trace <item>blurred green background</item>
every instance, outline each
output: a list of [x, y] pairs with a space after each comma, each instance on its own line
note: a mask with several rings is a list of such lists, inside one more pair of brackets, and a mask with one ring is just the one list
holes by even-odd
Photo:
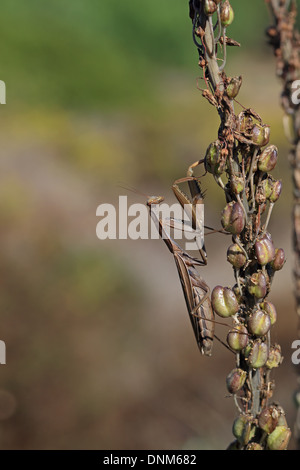
[[[0, 449], [222, 449], [232, 441], [231, 425], [236, 413], [232, 399], [226, 396], [225, 377], [234, 365], [234, 357], [216, 342], [213, 358], [200, 357], [189, 322], [174, 262], [162, 241], [99, 241], [96, 236], [96, 207], [104, 202], [117, 204], [119, 194], [127, 194], [131, 202], [144, 202], [144, 198], [120, 189], [119, 184], [131, 185], [146, 194], [163, 194], [172, 203], [171, 185], [175, 179], [184, 176], [187, 166], [202, 157], [208, 144], [217, 136], [218, 118], [214, 108], [204, 101], [195, 84], [199, 72], [196, 50], [192, 42], [187, 0], [120, 1], [116, 0], [53, 0], [47, 3], [36, 0], [2, 0], [0, 19], [0, 77], [7, 85], [7, 103], [0, 108], [1, 159], [0, 163], [0, 337], [7, 345], [7, 366], [0, 366]], [[290, 359], [296, 324], [292, 298], [291, 205], [292, 201], [287, 143], [282, 128], [282, 114], [279, 103], [280, 85], [275, 76], [275, 60], [266, 43], [264, 32], [270, 21], [267, 9], [262, 0], [243, 1], [231, 0], [237, 17], [227, 33], [243, 45], [229, 50], [227, 74], [243, 75], [243, 86], [238, 99], [246, 106], [254, 108], [272, 128], [271, 140], [279, 147], [282, 158], [273, 176], [283, 178], [284, 192], [274, 212], [270, 228], [276, 245], [285, 248], [289, 261], [275, 280], [271, 299], [276, 305], [280, 316], [272, 336], [282, 344], [285, 361], [274, 377], [277, 385], [275, 396], [287, 411], [289, 425], [293, 426], [294, 412], [291, 396], [297, 379]], [[228, 239], [213, 235], [207, 242], [209, 265], [205, 270], [205, 278], [211, 287], [217, 284], [234, 285], [233, 275], [225, 259]], [[224, 203], [221, 193], [208, 175], [205, 179], [206, 199], [206, 222], [216, 225]], [[226, 338], [226, 330], [218, 327], [218, 335]]]

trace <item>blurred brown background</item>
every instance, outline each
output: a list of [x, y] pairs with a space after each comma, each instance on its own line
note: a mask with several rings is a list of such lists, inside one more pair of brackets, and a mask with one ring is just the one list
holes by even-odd
[[[196, 78], [199, 74], [196, 50], [192, 42], [187, 0], [154, 0], [150, 2], [106, 0], [38, 1], [2, 0], [0, 20], [0, 77], [7, 85], [7, 104], [1, 106], [0, 211], [0, 337], [7, 345], [7, 365], [0, 367], [0, 449], [223, 449], [232, 441], [231, 426], [236, 413], [232, 398], [226, 397], [225, 378], [233, 366], [235, 358], [216, 341], [213, 358], [200, 357], [192, 332], [174, 262], [162, 241], [99, 241], [96, 236], [96, 207], [104, 202], [117, 204], [119, 194], [127, 194], [131, 202], [145, 202], [140, 196], [120, 189], [119, 184], [130, 185], [147, 194], [163, 194], [172, 203], [171, 183], [177, 178], [184, 176], [187, 166], [203, 156], [208, 144], [217, 136], [218, 118], [214, 108], [204, 101], [196, 87]], [[275, 280], [270, 300], [276, 304], [280, 318], [273, 329], [273, 338], [282, 345], [285, 361], [274, 374], [276, 385], [275, 399], [285, 408], [290, 426], [294, 419], [292, 393], [296, 386], [296, 375], [291, 363], [291, 343], [296, 337], [296, 319], [292, 294], [291, 213], [292, 198], [287, 144], [282, 128], [282, 114], [279, 103], [280, 85], [275, 76], [275, 62], [265, 40], [264, 31], [270, 20], [263, 1], [242, 2], [231, 0], [237, 17], [228, 34], [242, 43], [242, 48], [229, 50], [227, 74], [244, 76], [239, 99], [245, 106], [254, 108], [272, 128], [271, 141], [280, 148], [281, 160], [273, 175], [283, 180], [285, 190], [273, 213], [270, 227], [276, 246], [285, 248], [288, 262]], [[234, 285], [233, 274], [226, 260], [227, 238], [217, 234], [206, 241], [209, 263], [204, 277], [210, 285]], [[209, 175], [205, 178], [206, 200], [206, 223], [219, 227], [219, 215], [224, 203], [221, 193]], [[217, 327], [218, 336], [226, 338], [226, 328]]]

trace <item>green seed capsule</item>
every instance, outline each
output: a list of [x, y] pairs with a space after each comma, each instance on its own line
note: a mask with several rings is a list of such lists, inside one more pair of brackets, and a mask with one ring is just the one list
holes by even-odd
[[273, 190], [273, 186], [274, 180], [270, 177], [269, 177], [265, 179], [261, 182], [261, 185], [262, 191], [266, 199], [270, 199], [269, 198], [271, 195]]
[[266, 366], [268, 369], [272, 369], [278, 367], [281, 363], [283, 359], [281, 353], [281, 349], [280, 345], [274, 345], [276, 346], [271, 346], [270, 349], [267, 362], [266, 361]]
[[262, 367], [266, 364], [268, 357], [268, 348], [267, 344], [259, 341], [255, 341], [252, 346], [252, 348], [248, 357], [248, 361], [250, 366], [254, 369], [256, 369]]
[[272, 405], [271, 406], [264, 408], [261, 412], [258, 418], [258, 424], [260, 428], [268, 434], [272, 433], [274, 431], [278, 424], [279, 416], [279, 412], [276, 406]]
[[229, 332], [227, 336], [227, 342], [231, 349], [235, 351], [240, 351], [244, 349], [247, 346], [248, 342], [248, 333], [247, 328], [243, 325], [236, 325], [234, 329], [230, 331]]
[[270, 234], [265, 234], [265, 235], [257, 240], [255, 244], [255, 251], [258, 262], [263, 266], [269, 263], [274, 259], [275, 255], [275, 250]]
[[244, 228], [245, 224], [245, 219], [244, 212], [240, 204], [236, 202], [232, 201], [226, 205], [222, 212], [221, 217], [221, 222], [224, 229], [229, 232], [233, 234], [233, 235], [240, 234]]
[[279, 414], [278, 426], [284, 426], [288, 427], [287, 422], [285, 415], [284, 409], [281, 406], [277, 405], [277, 407]]
[[213, 290], [211, 296], [212, 305], [215, 312], [221, 317], [226, 318], [231, 316], [238, 312], [239, 306], [237, 299], [234, 293], [230, 288], [226, 287], [216, 286]]
[[256, 310], [250, 317], [248, 321], [248, 327], [251, 334], [258, 336], [264, 336], [269, 330], [271, 326], [271, 321], [269, 315], [265, 311], [261, 310]]
[[242, 445], [246, 445], [249, 441], [249, 440], [253, 438], [255, 433], [255, 426], [253, 426], [252, 417], [248, 415], [245, 415], [241, 414], [234, 421], [232, 430], [233, 434]]
[[291, 431], [288, 427], [284, 426], [277, 426], [273, 432], [268, 436], [267, 441], [268, 448], [271, 450], [286, 450], [291, 436]]
[[246, 257], [244, 253], [238, 244], [234, 244], [230, 245], [227, 251], [227, 260], [231, 265], [237, 269], [239, 269], [245, 265], [246, 261]]
[[217, 9], [217, 5], [216, 5], [215, 1], [211, 0], [205, 0], [204, 5], [204, 11], [207, 16], [209, 16], [213, 14]]
[[265, 277], [263, 273], [262, 272], [258, 272], [253, 274], [252, 275], [248, 280], [247, 284], [247, 288], [249, 293], [254, 296], [258, 299], [263, 298], [266, 296], [267, 292], [267, 282]]
[[247, 376], [247, 372], [239, 368], [234, 368], [228, 375], [226, 379], [226, 382], [227, 388], [230, 394], [236, 394], [243, 386], [245, 382]]
[[242, 84], [242, 76], [238, 76], [240, 77], [235, 77], [231, 78], [227, 86], [226, 91], [227, 96], [231, 99], [235, 99], [238, 94]]
[[269, 141], [270, 135], [270, 127], [266, 125], [255, 124], [253, 127], [251, 137], [254, 144], [259, 146], [261, 147], [267, 145]]
[[230, 25], [233, 22], [234, 18], [234, 12], [228, 0], [224, 0], [226, 1], [222, 4], [220, 13], [221, 21], [222, 26], [226, 27]]
[[278, 150], [276, 146], [275, 145], [271, 145], [267, 147], [266, 147], [263, 152], [259, 155], [258, 160], [258, 166], [259, 170], [264, 172], [268, 172], [272, 171], [275, 167], [278, 159]]
[[231, 190], [232, 190], [234, 194], [239, 194], [243, 191], [245, 186], [244, 183], [244, 177], [234, 176], [231, 179], [230, 184]]
[[205, 157], [205, 167], [206, 171], [216, 176], [219, 176], [223, 174], [226, 168], [226, 160], [223, 159], [221, 155], [221, 145], [219, 140], [214, 141], [216, 142], [211, 143], [207, 149]]
[[271, 325], [274, 325], [277, 319], [277, 312], [275, 307], [272, 303], [268, 301], [264, 301], [264, 302], [260, 304], [260, 308], [269, 314]]

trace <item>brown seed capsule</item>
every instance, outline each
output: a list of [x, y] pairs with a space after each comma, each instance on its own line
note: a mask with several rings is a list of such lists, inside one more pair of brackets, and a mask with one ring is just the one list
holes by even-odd
[[242, 76], [238, 76], [240, 77], [235, 77], [231, 78], [227, 86], [226, 91], [227, 96], [231, 99], [234, 99], [238, 94], [242, 84]]
[[225, 171], [226, 167], [226, 159], [223, 158], [221, 152], [221, 145], [219, 140], [215, 140], [217, 141], [212, 142], [207, 149], [205, 157], [205, 167], [206, 171], [216, 176], [220, 176]]
[[275, 250], [275, 254], [274, 258], [271, 263], [271, 267], [276, 271], [278, 271], [282, 269], [285, 263], [285, 253], [283, 249], [282, 248], [278, 248], [276, 249]]
[[282, 184], [281, 180], [277, 180], [279, 181], [274, 181], [273, 184], [271, 193], [268, 199], [269, 199], [270, 202], [275, 203], [279, 198], [281, 194], [282, 190]]
[[260, 304], [260, 308], [269, 314], [271, 325], [274, 325], [277, 319], [277, 314], [275, 306], [270, 302], [269, 301], [265, 301]]
[[222, 4], [220, 13], [221, 21], [222, 26], [228, 27], [233, 21], [234, 17], [234, 12], [228, 0], [224, 0], [226, 1]]
[[234, 244], [230, 245], [227, 251], [227, 261], [231, 264], [237, 269], [239, 269], [245, 265], [246, 261], [246, 257], [244, 253], [238, 244]]
[[231, 349], [235, 351], [240, 351], [244, 349], [247, 346], [248, 342], [248, 333], [247, 328], [243, 325], [239, 324], [241, 325], [236, 325], [233, 330], [229, 331], [228, 335], [227, 336], [227, 342]]
[[269, 141], [270, 135], [270, 127], [266, 125], [261, 125], [256, 123], [253, 128], [251, 137], [254, 144], [259, 146], [261, 147], [267, 145]]
[[253, 126], [253, 120], [251, 116], [244, 111], [243, 111], [237, 115], [237, 130], [241, 132], [242, 133], [244, 133], [248, 134], [252, 128]]
[[226, 379], [226, 382], [227, 388], [230, 394], [236, 394], [243, 386], [245, 382], [247, 376], [247, 372], [239, 368], [234, 368], [228, 375]]
[[213, 14], [217, 9], [217, 5], [216, 5], [215, 1], [211, 0], [205, 0], [204, 5], [204, 10], [205, 14], [209, 16]]
[[236, 202], [232, 201], [226, 205], [222, 212], [221, 217], [221, 222], [224, 229], [229, 232], [233, 234], [240, 234], [244, 228], [245, 224], [245, 219], [244, 212], [240, 204]]
[[233, 315], [238, 312], [239, 306], [236, 297], [233, 291], [229, 287], [216, 286], [213, 290], [211, 296], [212, 305], [215, 312], [220, 316], [224, 318], [229, 317]]
[[273, 260], [275, 256], [275, 250], [270, 234], [266, 233], [265, 235], [257, 239], [257, 240], [255, 244], [255, 250], [257, 259], [259, 263], [263, 266], [267, 264]]
[[268, 436], [267, 441], [268, 449], [271, 450], [286, 450], [291, 436], [291, 431], [288, 427], [284, 426], [277, 426], [274, 431], [270, 434]]
[[248, 361], [250, 366], [254, 369], [256, 369], [262, 367], [266, 364], [268, 357], [268, 348], [267, 344], [262, 342], [258, 340], [253, 343], [251, 350], [248, 357]]
[[279, 417], [279, 413], [277, 408], [273, 405], [270, 406], [265, 408], [261, 411], [261, 412], [258, 417], [258, 424], [260, 428], [264, 431], [269, 434], [273, 432], [278, 424]]
[[258, 166], [259, 170], [264, 172], [268, 172], [272, 171], [275, 167], [277, 162], [278, 156], [278, 150], [276, 146], [275, 145], [271, 145], [267, 147], [266, 147], [263, 152], [259, 155], [258, 160]]
[[253, 274], [252, 275], [248, 280], [247, 285], [248, 292], [254, 296], [258, 299], [263, 298], [266, 296], [267, 292], [267, 282], [265, 277], [263, 273], [262, 272], [258, 272]]
[[261, 310], [256, 310], [250, 317], [248, 321], [248, 324], [249, 332], [257, 336], [264, 336], [269, 330], [271, 326], [271, 321], [269, 315], [265, 311]]
[[266, 367], [269, 369], [272, 369], [278, 367], [281, 363], [283, 359], [281, 353], [281, 349], [280, 345], [276, 344], [275, 346], [271, 346], [269, 352], [268, 359], [266, 363]]

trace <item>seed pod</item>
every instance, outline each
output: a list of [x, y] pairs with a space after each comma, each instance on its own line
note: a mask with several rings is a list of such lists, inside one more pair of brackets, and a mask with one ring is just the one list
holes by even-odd
[[231, 99], [234, 99], [238, 94], [242, 84], [242, 76], [238, 76], [240, 77], [235, 77], [231, 78], [228, 85], [227, 84], [226, 92], [227, 96]]
[[234, 194], [240, 194], [244, 189], [244, 178], [242, 177], [236, 176], [232, 176], [230, 183], [231, 190], [232, 190]]
[[276, 271], [278, 271], [282, 269], [285, 263], [285, 253], [283, 249], [282, 248], [278, 248], [276, 249], [275, 250], [275, 254], [274, 258], [271, 263], [271, 267]]
[[270, 406], [263, 409], [258, 417], [258, 424], [260, 428], [268, 434], [272, 433], [275, 429], [278, 424], [279, 417], [279, 413], [277, 408], [273, 405]]
[[270, 202], [275, 203], [279, 198], [281, 194], [282, 190], [282, 184], [281, 180], [277, 180], [279, 181], [274, 181], [273, 184], [271, 193], [268, 199], [269, 199]]
[[223, 157], [222, 159], [221, 150], [221, 145], [219, 140], [215, 140], [217, 141], [212, 142], [207, 149], [205, 157], [205, 167], [206, 171], [216, 176], [220, 176], [225, 171], [226, 167], [226, 161]]
[[252, 442], [247, 445], [246, 450], [264, 450], [262, 446], [258, 443], [254, 442]]
[[233, 21], [234, 17], [234, 12], [228, 0], [224, 0], [226, 1], [222, 4], [220, 13], [221, 21], [222, 26], [226, 27], [230, 25]]
[[266, 361], [266, 366], [268, 369], [272, 369], [278, 367], [281, 363], [283, 359], [281, 353], [281, 349], [280, 345], [276, 344], [278, 345], [272, 346], [271, 345], [270, 349], [267, 362]]
[[243, 386], [245, 382], [247, 376], [247, 372], [241, 369], [237, 368], [234, 368], [228, 375], [226, 379], [226, 382], [227, 388], [230, 394], [236, 394]]
[[239, 324], [241, 325], [236, 325], [234, 329], [230, 331], [229, 332], [227, 336], [227, 342], [231, 349], [235, 351], [240, 351], [246, 347], [248, 343], [248, 333], [247, 328], [243, 325]]
[[275, 250], [270, 234], [266, 233], [263, 237], [258, 238], [255, 244], [255, 250], [257, 259], [259, 263], [263, 266], [267, 264], [272, 261], [275, 256]]
[[236, 202], [232, 201], [226, 205], [222, 212], [221, 217], [221, 222], [224, 229], [229, 232], [235, 235], [241, 233], [244, 228], [245, 224], [245, 218], [243, 210], [240, 204]]
[[247, 133], [252, 129], [253, 125], [253, 120], [251, 116], [244, 111], [243, 111], [237, 115], [237, 130], [241, 132], [242, 133]]
[[272, 171], [275, 167], [277, 162], [278, 156], [278, 150], [276, 146], [275, 145], [271, 145], [267, 147], [266, 147], [263, 152], [259, 155], [258, 160], [258, 166], [259, 170], [264, 172], [268, 172]]
[[261, 125], [256, 123], [253, 128], [251, 137], [254, 144], [259, 146], [261, 147], [267, 145], [269, 141], [270, 135], [270, 127], [266, 125]]
[[258, 299], [263, 298], [266, 296], [267, 292], [267, 282], [265, 277], [263, 273], [262, 272], [259, 272], [252, 274], [252, 276], [248, 279], [247, 284], [247, 288], [249, 293], [256, 297]]
[[270, 177], [269, 177], [265, 179], [261, 182], [261, 187], [264, 195], [266, 199], [270, 199], [269, 198], [271, 195], [273, 190], [273, 186], [274, 180]]
[[249, 441], [249, 440], [253, 438], [255, 433], [255, 426], [253, 426], [252, 417], [248, 415], [241, 414], [234, 421], [232, 430], [233, 434], [242, 445], [246, 445]]
[[205, 0], [204, 5], [204, 10], [205, 14], [209, 16], [213, 14], [217, 9], [217, 5], [216, 5], [215, 1], [211, 0]]
[[277, 407], [279, 414], [278, 426], [284, 426], [288, 427], [287, 422], [285, 415], [284, 409], [281, 406], [277, 405]]
[[268, 348], [267, 344], [262, 342], [258, 340], [253, 343], [248, 359], [249, 365], [254, 369], [256, 369], [262, 367], [266, 364], [268, 357]]
[[271, 450], [286, 450], [291, 436], [291, 431], [288, 427], [284, 426], [277, 426], [274, 431], [270, 434], [268, 436], [267, 441], [268, 449]]
[[226, 287], [216, 286], [213, 290], [211, 296], [212, 305], [215, 312], [220, 316], [224, 318], [229, 317], [233, 315], [238, 312], [239, 306], [236, 297], [234, 293], [230, 288]]
[[256, 310], [250, 317], [248, 321], [248, 327], [251, 334], [258, 336], [264, 336], [269, 330], [271, 326], [271, 321], [269, 315], [265, 311], [261, 310]]
[[237, 269], [239, 269], [245, 265], [246, 261], [246, 257], [244, 253], [238, 244], [234, 244], [230, 245], [227, 251], [227, 260], [231, 265]]
[[270, 302], [268, 301], [264, 301], [264, 302], [260, 304], [260, 308], [269, 314], [271, 325], [274, 325], [277, 319], [277, 314], [275, 306]]

